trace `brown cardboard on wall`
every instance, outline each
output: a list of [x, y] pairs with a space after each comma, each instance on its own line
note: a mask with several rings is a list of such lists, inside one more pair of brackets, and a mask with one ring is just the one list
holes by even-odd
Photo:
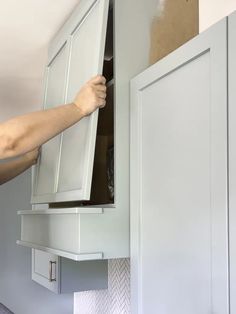
[[163, 0], [163, 9], [161, 13], [153, 19], [151, 30], [150, 65], [156, 62], [176, 49], [199, 33], [199, 0]]

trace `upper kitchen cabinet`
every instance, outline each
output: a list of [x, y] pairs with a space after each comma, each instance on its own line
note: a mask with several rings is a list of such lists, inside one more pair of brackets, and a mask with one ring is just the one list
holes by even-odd
[[[49, 54], [49, 62], [46, 69], [45, 90], [45, 110], [53, 106], [72, 102], [76, 94], [85, 82], [98, 73], [102, 73], [108, 15], [109, 1], [106, 0], [81, 1], [78, 9], [60, 31], [52, 43]], [[90, 195], [94, 156], [98, 115], [98, 110], [90, 116], [83, 119], [77, 124], [45, 144], [42, 148], [41, 156], [34, 172], [32, 203], [44, 203], [77, 200], [90, 200]]]
[[[45, 103], [49, 105], [48, 93], [52, 93], [54, 98], [50, 105], [71, 102], [79, 89], [90, 77], [99, 73], [103, 73], [107, 80], [107, 103], [105, 108], [80, 121], [57, 138], [43, 146], [42, 155], [34, 172], [32, 201], [35, 210], [25, 211], [19, 211], [22, 221], [22, 227], [20, 244], [75, 260], [120, 258], [129, 256], [129, 160], [130, 143], [129, 139], [130, 119], [130, 92], [129, 87], [130, 79], [148, 67], [150, 54], [152, 21], [158, 7], [158, 0], [142, 0], [138, 2], [134, 0], [120, 0], [108, 2], [103, 0], [82, 0], [78, 7], [54, 39], [49, 51], [49, 60], [46, 78]], [[43, 203], [48, 204], [49, 209], [43, 210]], [[50, 73], [51, 67], [55, 71], [54, 78]], [[62, 65], [65, 61], [65, 70]]]
[[[232, 273], [235, 277], [235, 209], [235, 151], [235, 65], [232, 72], [227, 63], [235, 64], [235, 31], [236, 23], [231, 20], [232, 26], [228, 37], [228, 19], [226, 18], [205, 32], [199, 35], [142, 73], [132, 80], [131, 105], [131, 272], [132, 314], [150, 314], [161, 313], [170, 314], [229, 313], [229, 293], [228, 208], [228, 160], [230, 156], [231, 168], [234, 172], [231, 178], [232, 208], [232, 216], [234, 220], [231, 230]], [[231, 100], [231, 142], [233, 146], [228, 146], [228, 96]], [[235, 287], [232, 281], [231, 286], [234, 290], [231, 299], [235, 306]], [[233, 97], [228, 94], [229, 83], [233, 93]], [[232, 60], [228, 59], [228, 44]], [[229, 70], [232, 77], [226, 78]]]

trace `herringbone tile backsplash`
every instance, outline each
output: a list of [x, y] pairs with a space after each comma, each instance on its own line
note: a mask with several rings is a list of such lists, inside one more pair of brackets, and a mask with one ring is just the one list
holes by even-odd
[[108, 261], [108, 290], [102, 290], [85, 292], [75, 293], [74, 298], [74, 314], [130, 314], [130, 259], [114, 259]]

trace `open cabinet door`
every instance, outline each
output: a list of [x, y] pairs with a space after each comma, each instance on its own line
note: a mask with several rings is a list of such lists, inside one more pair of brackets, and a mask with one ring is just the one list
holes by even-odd
[[[55, 74], [55, 80], [50, 75], [50, 70], [46, 81], [46, 98], [54, 103], [63, 89], [64, 91], [64, 98], [62, 102], [68, 103], [72, 102], [76, 94], [79, 90], [91, 77], [102, 73], [105, 46], [105, 42], [108, 14], [109, 0], [82, 0], [79, 6], [57, 35], [54, 40], [51, 46], [51, 54], [49, 59], [54, 61], [53, 66], [53, 70]], [[55, 140], [49, 142], [43, 146], [41, 157], [35, 171], [33, 187], [32, 203], [39, 203], [58, 202], [78, 200], [89, 200], [90, 196], [97, 127], [98, 114], [98, 110], [91, 115], [83, 119], [78, 123], [64, 132], [60, 137], [59, 144]], [[65, 41], [69, 45], [62, 56], [63, 51], [61, 47]], [[50, 94], [54, 95], [54, 100], [47, 96]], [[52, 61], [50, 61], [48, 68], [52, 65]], [[51, 146], [53, 143], [56, 148]], [[58, 61], [54, 58], [60, 58]], [[53, 177], [51, 174], [53, 170]]]

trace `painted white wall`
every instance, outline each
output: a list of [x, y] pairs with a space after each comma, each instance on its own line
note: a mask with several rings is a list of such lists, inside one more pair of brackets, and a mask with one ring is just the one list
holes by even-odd
[[0, 39], [1, 43], [0, 56], [0, 77], [20, 77], [37, 78], [42, 76], [46, 54], [46, 50], [48, 43], [57, 31], [67, 19], [76, 5], [78, 4], [79, 0], [20, 0], [9, 0], [5, 1], [0, 1]]
[[218, 21], [231, 13], [236, 10], [236, 0], [199, 0], [199, 29], [201, 33], [203, 31]]
[[48, 44], [58, 30], [64, 23], [75, 7], [79, 2], [79, 0], [20, 0], [10, 0], [6, 1], [0, 1], [0, 40], [1, 44], [0, 55], [0, 122], [5, 120], [15, 115], [23, 114], [29, 111], [33, 111], [41, 108], [42, 93], [42, 83], [47, 54]]
[[0, 186], [0, 302], [9, 308], [13, 313], [18, 314], [73, 314], [73, 294], [67, 294], [57, 295], [44, 288], [31, 280], [31, 249], [21, 247], [16, 244], [16, 240], [20, 238], [20, 218], [17, 214], [17, 210], [22, 209], [30, 209], [30, 199], [31, 193], [30, 189], [31, 181], [30, 170], [4, 185]]
[[23, 114], [40, 109], [42, 105], [42, 94], [43, 84], [41, 78], [0, 78], [0, 123], [6, 120], [15, 116]]

